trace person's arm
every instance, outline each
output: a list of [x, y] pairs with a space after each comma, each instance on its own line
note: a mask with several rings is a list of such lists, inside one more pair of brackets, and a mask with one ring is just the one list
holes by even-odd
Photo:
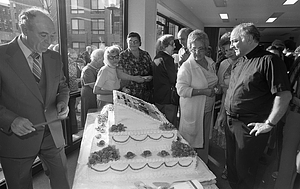
[[144, 81], [144, 79], [140, 76], [133, 76], [123, 72], [121, 69], [117, 68], [117, 74], [119, 79], [126, 80], [134, 81], [138, 83], [143, 83]]
[[94, 94], [107, 95], [112, 95], [113, 93], [113, 91], [109, 90], [104, 90], [101, 88], [97, 86], [95, 86], [93, 92]]
[[255, 137], [256, 136], [261, 133], [266, 133], [270, 131], [278, 122], [283, 116], [286, 112], [290, 101], [292, 98], [291, 92], [289, 91], [284, 91], [276, 93], [276, 97], [275, 97], [271, 113], [270, 113], [266, 122], [262, 123], [249, 123], [248, 126], [254, 126], [254, 128], [250, 131], [250, 135], [254, 133], [255, 133]]
[[64, 119], [68, 116], [69, 110], [68, 106], [70, 90], [68, 86], [66, 81], [66, 77], [64, 75], [62, 67], [63, 65], [61, 62], [61, 66], [60, 81], [58, 86], [57, 95], [57, 99], [56, 97], [57, 104], [56, 106], [58, 114], [58, 118], [60, 119]]

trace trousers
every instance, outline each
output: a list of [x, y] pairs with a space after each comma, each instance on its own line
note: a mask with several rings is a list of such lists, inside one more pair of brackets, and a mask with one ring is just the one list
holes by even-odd
[[253, 127], [249, 127], [243, 122], [237, 119], [234, 119], [227, 115], [227, 125], [225, 126], [226, 144], [226, 151], [227, 157], [226, 161], [228, 173], [228, 180], [230, 185], [232, 189], [253, 189], [255, 184], [257, 170], [259, 159], [262, 155], [266, 146], [269, 137], [269, 133], [261, 134], [257, 136], [248, 134]]

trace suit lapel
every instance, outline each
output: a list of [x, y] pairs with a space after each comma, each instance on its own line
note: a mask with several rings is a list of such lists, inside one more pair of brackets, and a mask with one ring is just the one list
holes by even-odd
[[37, 98], [43, 103], [43, 99], [33, 75], [29, 66], [27, 62], [27, 60], [17, 43], [17, 38], [15, 38], [10, 47], [9, 46], [7, 52], [8, 58], [7, 56], [7, 61], [9, 65], [19, 78], [21, 82], [23, 82], [28, 88], [32, 93]]

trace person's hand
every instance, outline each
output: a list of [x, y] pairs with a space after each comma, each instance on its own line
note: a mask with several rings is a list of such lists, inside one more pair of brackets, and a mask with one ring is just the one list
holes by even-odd
[[61, 119], [62, 120], [67, 118], [69, 112], [69, 108], [65, 102], [59, 102], [57, 105], [58, 119]]
[[218, 85], [214, 86], [214, 93], [217, 94], [221, 94], [222, 93], [222, 89], [221, 85], [217, 84]]
[[12, 132], [19, 136], [23, 136], [28, 134], [36, 130], [32, 127], [33, 125], [28, 119], [20, 117], [18, 117], [12, 122], [11, 127]]
[[222, 113], [219, 113], [215, 123], [215, 129], [221, 130], [222, 127], [223, 129], [226, 123], [226, 115]]
[[153, 77], [150, 75], [149, 76], [145, 76], [141, 77], [143, 78], [145, 82], [150, 82], [151, 81]]
[[271, 131], [273, 127], [266, 123], [250, 123], [246, 126], [251, 127], [255, 127], [250, 131], [250, 135], [254, 134], [255, 132], [255, 136], [257, 136], [262, 133], [266, 133]]
[[214, 88], [207, 88], [207, 95], [205, 96], [211, 97], [215, 96], [215, 92]]
[[138, 83], [142, 83], [145, 82], [145, 79], [141, 76], [132, 76], [132, 80]]

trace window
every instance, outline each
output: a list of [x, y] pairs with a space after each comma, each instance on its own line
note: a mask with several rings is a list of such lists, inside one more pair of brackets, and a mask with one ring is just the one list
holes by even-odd
[[91, 19], [91, 22], [92, 34], [105, 34], [105, 32], [104, 19]]
[[85, 43], [83, 42], [74, 42], [73, 41], [72, 46], [73, 49], [78, 51], [78, 52], [82, 50], [85, 50]]
[[84, 34], [85, 32], [84, 24], [84, 20], [78, 19], [73, 19], [71, 20], [72, 28], [72, 34]]
[[84, 13], [84, 0], [71, 0], [71, 13], [74, 14]]
[[91, 10], [95, 11], [93, 10], [99, 11], [100, 10], [104, 10], [104, 3], [103, 2], [105, 1], [101, 0], [91, 0]]

